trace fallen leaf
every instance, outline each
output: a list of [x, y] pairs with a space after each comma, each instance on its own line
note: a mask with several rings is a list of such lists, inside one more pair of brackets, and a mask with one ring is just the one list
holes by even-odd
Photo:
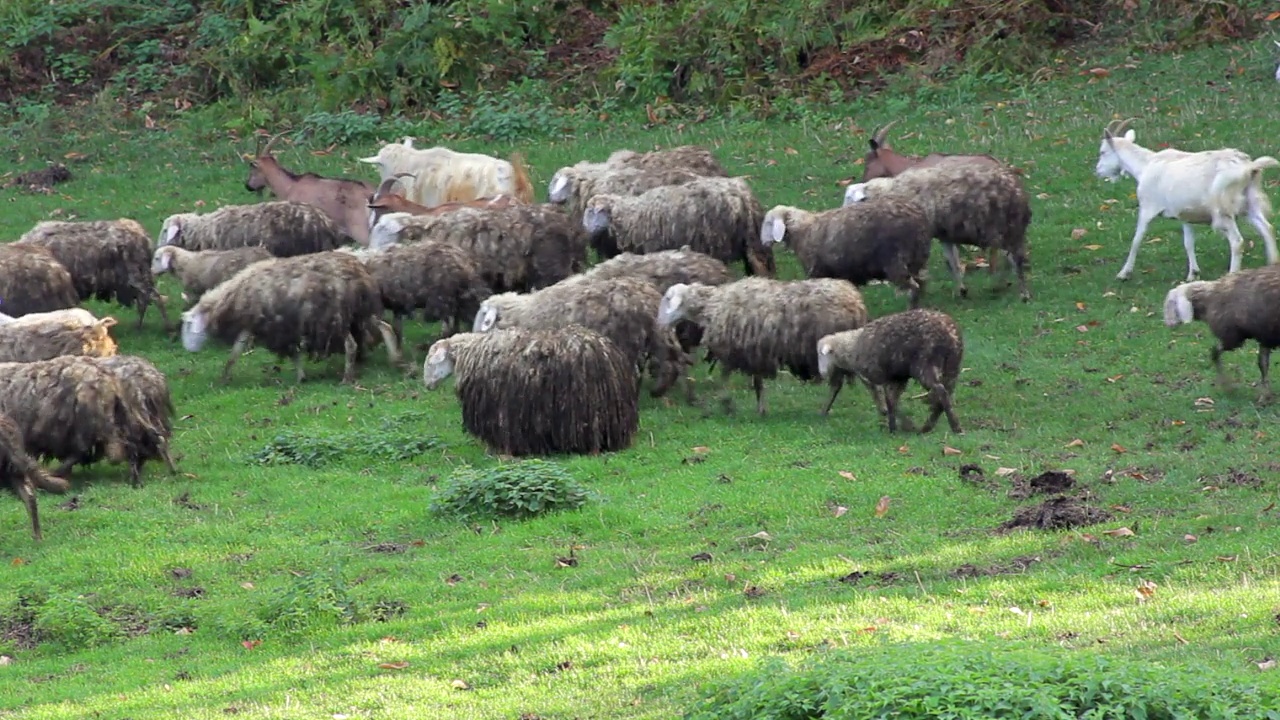
[[1085, 311], [1087, 306], [1084, 302], [1076, 302], [1075, 305], [1078, 311]]
[[1120, 445], [1115, 443], [1113, 443], [1111, 447], [1112, 450], [1117, 453], [1123, 453], [1127, 452], [1127, 449]]
[[1269, 22], [1274, 21], [1280, 18], [1280, 12], [1272, 12], [1266, 16], [1265, 20]]
[[1158, 586], [1154, 583], [1150, 581], [1144, 581], [1135, 588], [1135, 590], [1139, 602], [1144, 602], [1154, 596], [1154, 592]]
[[705, 552], [701, 552], [691, 556], [691, 561], [696, 562], [710, 562], [713, 558], [712, 554]]
[[14, 566], [20, 566], [25, 564], [27, 562], [23, 558], [15, 557], [11, 564]]
[[736, 575], [732, 573], [726, 573], [724, 577], [727, 584], [731, 585], [736, 583]]
[[1190, 534], [1185, 534], [1183, 539], [1187, 542], [1192, 543], [1197, 542], [1198, 538], [1194, 535]]
[[254, 589], [255, 585], [251, 582], [244, 582], [240, 584], [243, 589], [250, 590]]
[[1107, 377], [1106, 380], [1110, 383], [1114, 383], [1123, 378], [1125, 374], [1118, 374], [1118, 375]]
[[15, 659], [11, 656], [5, 655], [0, 655], [0, 666], [7, 666], [13, 663]]
[[1088, 326], [1086, 325], [1078, 325], [1075, 329], [1079, 332], [1083, 333], [1088, 331]]
[[1266, 671], [1274, 669], [1277, 665], [1277, 661], [1273, 658], [1268, 658], [1256, 664], [1260, 671]]
[[1215, 403], [1213, 399], [1208, 397], [1204, 397], [1200, 398], [1197, 398], [1194, 403], [1196, 407], [1212, 407]]
[[1088, 70], [1088, 73], [1093, 76], [1099, 78], [1104, 78], [1109, 76], [1110, 72], [1108, 69], [1100, 67], [1096, 67]]
[[1217, 556], [1216, 559], [1221, 562], [1235, 562], [1238, 556], [1234, 555], [1229, 556]]
[[855, 476], [852, 472], [848, 471], [839, 471], [839, 475], [844, 478], [848, 480], [856, 480]]
[[784, 148], [784, 152], [789, 155], [798, 155], [798, 151], [796, 149], [789, 147]]
[[1136, 535], [1132, 530], [1127, 527], [1122, 527], [1117, 529], [1102, 531], [1102, 535], [1107, 535], [1115, 537], [1128, 537]]
[[1261, 513], [1266, 513], [1272, 511], [1276, 507], [1276, 503], [1273, 502], [1261, 510]]
[[995, 475], [1001, 477], [1010, 475], [1018, 471], [1014, 468], [1002, 467], [998, 467], [995, 471]]
[[470, 689], [470, 686], [464, 681], [460, 679], [456, 679], [451, 682], [451, 686], [455, 689], [464, 690]]
[[1064, 447], [1070, 448], [1073, 447], [1081, 447], [1085, 444], [1083, 440], [1077, 438], [1066, 444]]
[[1181, 426], [1185, 425], [1185, 421], [1181, 420], [1173, 420], [1171, 423], [1172, 426]]
[[890, 501], [890, 496], [882, 496], [875, 507], [874, 513], [877, 518], [883, 517], [888, 512]]
[[255, 648], [261, 644], [261, 640], [246, 640], [241, 643], [245, 648], [251, 650]]
[[378, 668], [389, 670], [401, 670], [409, 667], [410, 663], [406, 661], [398, 661], [396, 662], [387, 662], [378, 664]]
[[1083, 246], [1086, 250], [1095, 251], [1100, 250], [1103, 246], [1096, 244], [1090, 244]]
[[838, 518], [842, 516], [848, 512], [848, 508], [844, 506], [837, 506], [833, 512], [834, 517]]
[[944, 456], [948, 456], [961, 455], [963, 451], [948, 446], [944, 446], [943, 452]]
[[1074, 228], [1071, 233], [1071, 238], [1074, 240], [1078, 240], [1082, 238], [1086, 235], [1088, 231], [1083, 228]]
[[463, 581], [463, 577], [455, 573], [444, 580], [448, 586], [453, 586], [458, 583]]
[[898, 448], [898, 452], [904, 454], [908, 453], [910, 451], [909, 450], [908, 446], [904, 444]]
[[700, 453], [705, 453], [709, 452], [709, 447], [703, 446], [697, 446], [692, 448], [692, 452], [702, 454]]
[[1119, 512], [1126, 513], [1126, 514], [1131, 512], [1131, 508], [1125, 505], [1112, 505], [1111, 509]]

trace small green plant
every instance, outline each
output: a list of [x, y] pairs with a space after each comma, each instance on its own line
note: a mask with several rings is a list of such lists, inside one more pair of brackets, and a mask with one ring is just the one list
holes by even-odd
[[258, 619], [273, 630], [286, 634], [325, 627], [333, 627], [361, 622], [365, 615], [364, 605], [350, 593], [348, 586], [340, 571], [326, 569], [295, 576], [290, 585], [271, 597], [259, 611]]
[[433, 513], [462, 517], [485, 516], [530, 517], [551, 511], [581, 508], [591, 497], [591, 492], [559, 464], [537, 458], [480, 470], [466, 465], [458, 468], [439, 486], [430, 507]]
[[377, 426], [337, 433], [306, 433], [290, 430], [279, 433], [261, 450], [249, 457], [252, 463], [264, 465], [302, 465], [313, 468], [326, 465], [346, 456], [358, 456], [393, 462], [410, 460], [440, 445], [438, 438], [421, 434], [418, 429], [426, 424], [425, 413], [412, 411], [383, 419]]
[[55, 643], [68, 650], [75, 650], [93, 647], [115, 640], [122, 635], [120, 628], [98, 612], [81, 597], [68, 594], [56, 594], [51, 595], [33, 610], [33, 627], [43, 641]]

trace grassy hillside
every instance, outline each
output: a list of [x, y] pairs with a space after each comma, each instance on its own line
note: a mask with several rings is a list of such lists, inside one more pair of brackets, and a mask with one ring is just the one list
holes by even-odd
[[[893, 144], [903, 151], [988, 151], [1025, 169], [1035, 215], [1030, 233], [1033, 301], [1024, 305], [971, 266], [969, 300], [954, 298], [941, 253], [934, 253], [926, 304], [954, 314], [965, 333], [967, 355], [955, 404], [967, 434], [888, 435], [863, 391], [845, 392], [828, 418], [817, 416], [827, 390], [784, 377], [769, 383], [770, 416], [754, 416], [748, 382], [733, 380], [739, 412], [729, 416], [642, 397], [641, 433], [627, 452], [556, 460], [599, 496], [584, 509], [525, 521], [459, 521], [429, 513], [434, 488], [458, 467], [502, 464], [462, 431], [451, 382], [433, 392], [389, 367], [379, 351], [355, 388], [338, 386], [341, 360], [308, 365], [309, 381], [295, 387], [289, 365], [258, 351], [242, 357], [228, 386], [217, 383], [225, 349], [189, 354], [164, 336], [154, 314], [138, 332], [132, 311], [89, 305], [122, 318], [116, 334], [123, 351], [147, 356], [169, 374], [180, 416], [174, 441], [182, 475], [149, 466], [144, 488], [130, 489], [123, 467], [80, 470], [70, 496], [41, 495], [45, 541], [34, 545], [18, 502], [0, 507], [0, 718], [106, 718], [669, 718], [693, 703], [701, 683], [747, 670], [759, 658], [958, 639], [1072, 655], [1102, 655], [1122, 664], [1207, 664], [1219, 675], [1278, 689], [1277, 673], [1258, 670], [1280, 641], [1276, 407], [1259, 407], [1254, 347], [1227, 356], [1236, 388], [1217, 387], [1207, 359], [1213, 340], [1201, 323], [1168, 331], [1159, 318], [1164, 293], [1187, 272], [1177, 223], [1156, 222], [1130, 282], [1116, 282], [1137, 214], [1131, 180], [1110, 186], [1092, 176], [1101, 128], [1113, 117], [1134, 117], [1139, 142], [1193, 149], [1234, 146], [1256, 155], [1275, 154], [1272, 69], [1265, 48], [1226, 45], [1185, 55], [1099, 58], [1107, 77], [1069, 75], [1013, 95], [959, 93], [905, 106], [900, 98], [861, 100], [842, 122], [728, 122], [568, 131], [516, 146], [460, 137], [447, 141], [455, 149], [526, 154], [542, 196], [556, 168], [618, 149], [705, 143], [736, 173], [747, 174], [765, 205], [837, 206], [873, 127], [900, 116]], [[86, 115], [62, 117], [55, 132], [10, 128], [13, 172], [60, 158], [75, 176], [49, 196], [7, 189], [3, 234], [14, 239], [39, 219], [135, 217], [155, 233], [168, 214], [252, 201], [223, 132], [212, 126]], [[1049, 470], [1073, 473], [1069, 495], [1107, 515], [1099, 523], [1070, 530], [998, 530], [1018, 512], [1045, 499], [1016, 492], [1030, 478]], [[287, 165], [329, 174], [367, 175], [354, 160], [377, 147], [373, 141], [328, 148], [305, 142], [280, 153]], [[1204, 228], [1197, 251], [1207, 278], [1223, 273], [1228, 259], [1225, 240]], [[864, 291], [877, 317], [907, 306], [888, 286]], [[408, 325], [418, 361], [437, 328]], [[1247, 267], [1264, 262], [1258, 237], [1245, 225]], [[312, 465], [269, 462], [291, 452], [315, 460]], [[783, 251], [783, 276], [798, 277], [795, 259]], [[176, 315], [178, 288], [163, 281]]]

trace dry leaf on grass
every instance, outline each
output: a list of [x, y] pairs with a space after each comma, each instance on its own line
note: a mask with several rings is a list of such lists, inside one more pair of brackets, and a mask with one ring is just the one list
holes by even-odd
[[943, 456], [950, 456], [961, 455], [962, 451], [958, 449], [948, 446], [944, 446], [943, 451]]
[[1130, 537], [1135, 535], [1134, 531], [1133, 531], [1127, 527], [1122, 527], [1110, 530], [1102, 531], [1102, 534], [1115, 537]]
[[842, 516], [848, 512], [848, 508], [844, 506], [837, 506], [833, 512], [834, 517], [838, 518]]
[[387, 662], [378, 664], [378, 668], [389, 670], [400, 670], [408, 668], [410, 664], [406, 661], [398, 661], [396, 662]]
[[856, 476], [852, 472], [848, 471], [839, 471], [838, 474], [842, 477], [848, 480], [856, 480]]
[[1002, 477], [1007, 476], [1013, 474], [1017, 472], [1017, 468], [999, 467], [995, 471], [995, 475]]
[[889, 510], [890, 500], [890, 496], [882, 496], [876, 505], [874, 511], [875, 517], [879, 518], [885, 516]]
[[1123, 453], [1128, 452], [1126, 448], [1114, 442], [1111, 446], [1112, 450], [1117, 453]]
[[1077, 438], [1066, 444], [1064, 447], [1070, 448], [1075, 447], [1082, 447], [1086, 443], [1081, 439]]

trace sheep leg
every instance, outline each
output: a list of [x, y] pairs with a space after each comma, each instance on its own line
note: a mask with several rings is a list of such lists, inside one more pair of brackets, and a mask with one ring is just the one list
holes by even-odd
[[864, 377], [860, 379], [872, 396], [873, 402], [879, 415], [884, 416], [887, 414], [887, 407], [880, 387], [872, 383]]
[[952, 243], [942, 243], [943, 253], [956, 285], [956, 291], [962, 297], [967, 297], [967, 288], [964, 282], [964, 271], [959, 259], [958, 247]]
[[916, 278], [908, 276], [903, 284], [903, 288], [909, 293], [909, 308], [914, 309], [919, 308], [920, 299], [923, 289], [921, 283], [916, 280]]
[[129, 463], [130, 475], [130, 483], [132, 488], [140, 488], [142, 485], [141, 477], [142, 461], [137, 459], [131, 459]]
[[75, 455], [65, 461], [60, 465], [48, 474], [54, 477], [65, 479], [69, 477], [75, 465], [81, 461], [80, 455]]
[[1195, 239], [1193, 226], [1189, 223], [1183, 223], [1183, 233], [1184, 247], [1187, 257], [1189, 270], [1186, 281], [1191, 282], [1199, 275], [1200, 271], [1195, 252]]
[[1136, 257], [1142, 240], [1150, 223], [1158, 214], [1145, 207], [1140, 206], [1138, 219], [1129, 254], [1125, 263], [1116, 277], [1120, 280], [1128, 280], [1132, 273], [1136, 262]]
[[344, 341], [345, 355], [345, 363], [342, 384], [354, 384], [356, 380], [356, 370], [357, 358], [359, 347], [358, 343], [353, 335], [349, 333]]
[[827, 416], [843, 386], [844, 382], [843, 374], [837, 373], [833, 375], [830, 384], [831, 392], [828, 400], [820, 413], [823, 416]]
[[1221, 359], [1225, 351], [1220, 344], [1216, 344], [1211, 351], [1211, 359], [1215, 368], [1219, 384], [1225, 389], [1230, 389], [1234, 384], [1226, 374]]
[[929, 372], [922, 383], [928, 390], [931, 408], [930, 415], [920, 431], [922, 435], [932, 431], [941, 415], [945, 412], [952, 431], [957, 434], [962, 434], [958, 420], [955, 415], [951, 403], [948, 388], [937, 378], [935, 373]]
[[237, 337], [232, 347], [228, 358], [225, 364], [221, 379], [225, 383], [230, 381], [230, 372], [240, 356], [245, 350], [250, 340], [251, 334], [247, 331], [242, 331]]
[[398, 312], [393, 312], [393, 316], [392, 325], [397, 343], [403, 343], [403, 315]]
[[1031, 297], [1026, 278], [1026, 267], [1028, 263], [1027, 253], [1025, 249], [1021, 249], [1017, 251], [1009, 253], [1009, 257], [1012, 264], [1018, 281], [1020, 297], [1023, 302], [1029, 302]]
[[42, 534], [38, 514], [37, 502], [33, 490], [33, 485], [30, 479], [22, 476], [21, 480], [14, 483], [14, 490], [26, 506], [32, 527], [32, 533], [35, 541], [42, 541]]
[[162, 444], [161, 451], [161, 456], [171, 474], [177, 474], [178, 472], [167, 442]]
[[293, 360], [295, 367], [295, 373], [296, 383], [300, 384], [305, 381], [306, 375], [304, 368], [304, 360], [302, 354], [299, 353], [294, 355]]
[[[377, 319], [379, 331], [387, 347], [388, 359], [393, 366], [398, 366], [404, 363], [400, 342], [394, 329], [384, 321]], [[350, 336], [352, 342], [354, 342], [354, 337]]]
[[764, 382], [761, 376], [755, 375], [752, 379], [757, 402], [757, 411], [760, 416], [765, 416], [767, 413], [767, 405], [765, 399]]
[[891, 382], [886, 385], [884, 391], [884, 396], [888, 425], [890, 433], [897, 432], [897, 411], [901, 395], [905, 389], [905, 383], [899, 382]]
[[1277, 252], [1277, 246], [1273, 228], [1260, 201], [1261, 189], [1252, 185], [1247, 192], [1247, 212], [1249, 221], [1263, 237], [1268, 264], [1273, 264], [1280, 260], [1280, 256]]
[[[164, 331], [168, 332], [171, 326], [169, 322], [167, 311], [166, 304], [163, 298], [157, 290], [153, 289], [150, 293], [153, 298], [158, 311], [161, 315], [162, 321], [162, 327]], [[139, 329], [141, 329], [143, 315], [146, 309], [145, 305], [139, 309]]]
[[1270, 357], [1271, 349], [1260, 345], [1258, 359], [1258, 364], [1261, 375], [1261, 383], [1263, 391], [1258, 403], [1265, 405], [1272, 401], [1273, 395], [1268, 376], [1269, 372]]

